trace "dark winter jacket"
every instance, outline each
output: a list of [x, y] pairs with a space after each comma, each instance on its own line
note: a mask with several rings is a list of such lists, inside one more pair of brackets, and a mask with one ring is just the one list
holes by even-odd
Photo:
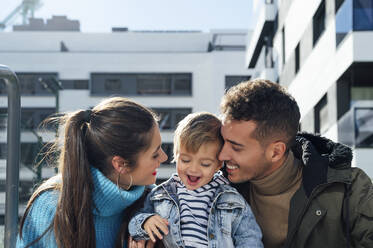
[[[288, 229], [287, 239], [284, 247], [288, 248], [311, 247], [337, 247], [373, 247], [373, 188], [371, 179], [359, 168], [351, 168], [352, 152], [350, 148], [342, 144], [333, 142], [325, 138], [311, 134], [301, 133], [296, 137], [296, 144], [291, 148], [295, 156], [303, 162], [303, 170], [302, 185], [295, 193], [290, 202]], [[250, 182], [234, 185], [248, 202]]]

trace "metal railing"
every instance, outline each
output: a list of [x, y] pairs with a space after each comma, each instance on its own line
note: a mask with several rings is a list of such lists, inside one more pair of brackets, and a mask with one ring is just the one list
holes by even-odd
[[20, 94], [18, 78], [14, 72], [4, 65], [0, 65], [0, 79], [4, 79], [8, 93], [8, 108], [7, 141], [8, 149], [6, 167], [6, 195], [5, 218], [4, 245], [5, 248], [12, 248], [16, 246], [17, 224], [18, 220], [19, 180], [20, 147]]

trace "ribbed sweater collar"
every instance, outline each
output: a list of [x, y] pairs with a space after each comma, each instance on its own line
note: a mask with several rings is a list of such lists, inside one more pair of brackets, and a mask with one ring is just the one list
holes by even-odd
[[124, 190], [120, 188], [105, 176], [96, 168], [92, 166], [91, 171], [94, 183], [94, 188], [93, 199], [96, 209], [92, 212], [96, 215], [103, 216], [110, 216], [115, 215], [120, 213], [140, 197], [144, 191], [145, 186], [132, 186], [129, 191]]
[[285, 192], [294, 186], [298, 181], [301, 177], [301, 167], [298, 159], [295, 159], [292, 151], [289, 151], [287, 158], [283, 165], [271, 174], [262, 179], [254, 180], [250, 181], [252, 185], [255, 192], [261, 195], [276, 195]]

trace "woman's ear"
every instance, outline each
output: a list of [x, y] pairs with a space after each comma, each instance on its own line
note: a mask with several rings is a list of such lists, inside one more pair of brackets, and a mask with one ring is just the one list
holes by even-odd
[[111, 158], [111, 163], [113, 167], [116, 172], [121, 174], [122, 173], [126, 170], [127, 170], [125, 161], [122, 157], [118, 156], [113, 156], [112, 160]]

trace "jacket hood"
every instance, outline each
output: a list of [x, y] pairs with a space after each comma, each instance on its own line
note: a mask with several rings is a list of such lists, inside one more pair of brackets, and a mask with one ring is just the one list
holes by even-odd
[[340, 143], [336, 143], [328, 139], [321, 136], [303, 132], [298, 134], [294, 145], [292, 149], [294, 156], [301, 160], [304, 166], [303, 171], [303, 183], [306, 194], [309, 196], [314, 188], [319, 185], [330, 182], [346, 182], [346, 178], [349, 178], [352, 158], [352, 149]]
[[342, 169], [351, 167], [352, 156], [352, 152], [351, 148], [345, 145], [340, 143], [336, 143], [324, 137], [317, 135], [303, 132], [296, 135], [296, 144], [292, 149], [297, 158], [301, 158], [305, 166], [310, 162], [311, 156], [314, 156], [326, 158], [330, 167], [337, 169]]

